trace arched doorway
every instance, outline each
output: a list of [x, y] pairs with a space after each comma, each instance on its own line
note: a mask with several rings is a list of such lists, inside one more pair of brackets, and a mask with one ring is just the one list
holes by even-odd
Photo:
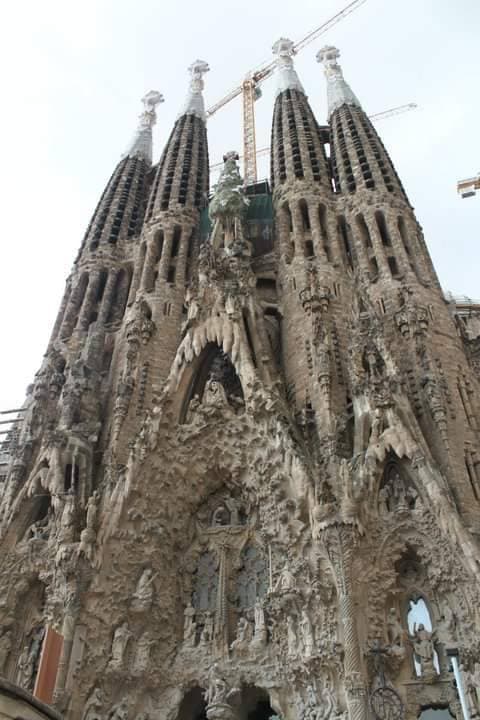
[[239, 720], [271, 720], [269, 719], [277, 716], [270, 704], [270, 699], [268, 693], [264, 690], [255, 686], [243, 686], [241, 694], [241, 698], [238, 713]]
[[206, 711], [206, 704], [204, 698], [204, 690], [199, 687], [193, 687], [184, 697], [180, 705], [177, 720], [207, 720]]

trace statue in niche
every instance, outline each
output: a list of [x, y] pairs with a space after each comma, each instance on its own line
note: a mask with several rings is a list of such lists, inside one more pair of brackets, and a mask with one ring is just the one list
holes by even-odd
[[238, 622], [237, 629], [237, 634], [236, 638], [231, 645], [231, 649], [238, 654], [242, 654], [246, 652], [251, 639], [252, 634], [251, 629], [251, 625], [245, 617], [241, 617]]
[[281, 571], [274, 588], [275, 591], [285, 592], [294, 591], [296, 590], [296, 583], [295, 579], [293, 575], [289, 569], [286, 563]]
[[101, 710], [103, 703], [103, 697], [100, 688], [96, 687], [92, 692], [85, 704], [82, 720], [101, 720], [102, 716]]
[[125, 653], [127, 645], [132, 635], [129, 629], [126, 621], [115, 630], [112, 642], [111, 653], [110, 667], [118, 669], [122, 667]]
[[151, 648], [154, 644], [154, 640], [149, 635], [147, 630], [140, 638], [137, 644], [132, 670], [133, 674], [136, 676], [142, 675], [147, 670], [149, 665]]
[[403, 641], [404, 631], [396, 610], [394, 607], [391, 607], [388, 612], [387, 619], [387, 635], [389, 644], [391, 647], [398, 646], [403, 646]]
[[12, 634], [11, 630], [5, 630], [0, 638], [0, 673], [4, 672], [6, 663], [12, 647]]
[[143, 611], [147, 611], [150, 609], [153, 597], [154, 586], [153, 585], [154, 576], [151, 568], [145, 568], [142, 573], [139, 580], [134, 594], [132, 598], [132, 610], [139, 612]]
[[195, 645], [196, 629], [195, 614], [195, 610], [190, 601], [184, 611], [184, 643], [188, 646], [192, 647]]
[[128, 703], [126, 698], [123, 698], [122, 700], [113, 706], [108, 716], [108, 720], [128, 720]]
[[314, 633], [312, 623], [306, 608], [302, 608], [301, 614], [300, 625], [300, 629], [302, 637], [303, 643], [303, 650], [305, 657], [309, 657], [313, 654], [314, 648]]
[[288, 656], [293, 656], [297, 655], [298, 647], [297, 635], [295, 625], [295, 618], [290, 614], [287, 618], [287, 652]]
[[408, 636], [412, 644], [415, 658], [421, 667], [421, 672], [422, 676], [430, 677], [436, 674], [434, 664], [434, 644], [435, 634], [428, 631], [422, 623], [417, 626], [415, 622], [413, 634]]
[[258, 644], [263, 644], [266, 642], [267, 634], [264, 609], [261, 599], [257, 597], [255, 602], [254, 609], [254, 642]]
[[98, 512], [99, 494], [96, 490], [89, 498], [87, 506], [86, 525], [87, 528], [93, 531], [95, 530], [96, 522]]
[[208, 611], [205, 613], [204, 626], [201, 635], [200, 641], [203, 645], [209, 643], [213, 640], [214, 632], [214, 617], [212, 611]]
[[214, 410], [219, 409], [228, 405], [228, 402], [225, 390], [222, 384], [216, 380], [210, 379], [206, 383], [203, 395], [202, 405], [205, 405]]

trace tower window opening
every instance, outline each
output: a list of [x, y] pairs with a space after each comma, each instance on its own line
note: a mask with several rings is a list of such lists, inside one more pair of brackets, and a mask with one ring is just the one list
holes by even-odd
[[179, 204], [185, 205], [187, 200], [188, 183], [190, 176], [192, 160], [192, 151], [195, 126], [195, 115], [188, 115], [188, 120], [182, 134], [182, 141], [185, 143], [186, 147], [184, 154], [180, 180], [178, 200]]
[[386, 307], [383, 298], [380, 298], [379, 300], [379, 304], [380, 310], [382, 314], [386, 314]]
[[363, 215], [361, 214], [356, 216], [356, 222], [359, 233], [363, 243], [363, 246], [367, 249], [372, 248], [372, 243], [369, 230]]
[[176, 225], [174, 228], [174, 232], [172, 241], [171, 254], [172, 259], [178, 255], [179, 248], [182, 232], [181, 227]]
[[64, 481], [64, 492], [77, 491], [79, 486], [80, 475], [80, 471], [79, 466], [75, 463], [70, 463], [65, 466]]
[[392, 246], [391, 238], [389, 233], [387, 227], [384, 214], [380, 211], [375, 212], [375, 217], [377, 225], [381, 238], [383, 246], [390, 247]]
[[176, 270], [175, 266], [174, 265], [170, 265], [168, 269], [167, 278], [167, 283], [173, 284], [175, 282]]
[[387, 259], [391, 274], [393, 278], [397, 278], [401, 275], [400, 274], [397, 262], [394, 256], [389, 256]]
[[104, 292], [108, 276], [108, 272], [106, 270], [102, 270], [100, 274], [100, 279], [96, 293], [95, 298], [95, 304], [99, 304], [101, 302]]
[[302, 223], [302, 227], [305, 232], [311, 230], [310, 220], [309, 215], [308, 209], [306, 201], [302, 199], [299, 202], [299, 207], [301, 215]]
[[257, 364], [255, 351], [249, 325], [249, 321], [246, 313], [244, 311], [243, 315], [243, 319], [246, 337], [250, 351], [251, 358], [253, 363], [254, 367], [257, 368]]
[[314, 251], [313, 242], [310, 240], [306, 240], [305, 243], [304, 250], [305, 256], [306, 258], [310, 258], [314, 257]]
[[328, 261], [331, 262], [331, 255], [329, 238], [327, 228], [326, 213], [326, 209], [324, 205], [319, 205], [318, 212], [318, 217], [319, 221], [321, 238], [324, 251]]
[[346, 221], [344, 216], [339, 216], [337, 223], [338, 230], [343, 248], [346, 261], [350, 268], [353, 269], [353, 255], [352, 248], [349, 235], [349, 229]]

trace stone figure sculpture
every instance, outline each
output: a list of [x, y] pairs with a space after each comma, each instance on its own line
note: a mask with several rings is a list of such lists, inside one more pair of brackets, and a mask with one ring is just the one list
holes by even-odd
[[195, 642], [196, 630], [195, 614], [195, 610], [190, 601], [184, 611], [184, 643], [188, 646], [194, 646]]
[[142, 573], [139, 580], [134, 594], [132, 598], [132, 610], [138, 612], [147, 611], [150, 609], [153, 597], [154, 588], [153, 584], [154, 576], [151, 568], [145, 568]]
[[126, 620], [123, 624], [116, 628], [112, 641], [110, 667], [118, 668], [122, 667], [127, 646], [132, 634], [129, 629]]
[[309, 657], [313, 654], [314, 648], [314, 633], [312, 623], [307, 610], [304, 607], [301, 612], [300, 627], [303, 643], [303, 650], [305, 657]]
[[435, 674], [434, 659], [435, 650], [434, 649], [434, 639], [435, 633], [428, 632], [422, 623], [417, 626], [415, 622], [413, 633], [409, 638], [413, 647], [415, 658], [420, 664], [422, 676], [431, 676]]

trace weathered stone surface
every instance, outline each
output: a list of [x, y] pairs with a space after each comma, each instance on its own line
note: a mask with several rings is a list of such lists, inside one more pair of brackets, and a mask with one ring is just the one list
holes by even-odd
[[[1, 501], [0, 604], [0, 673], [26, 691], [34, 693], [40, 665], [49, 661], [45, 628], [54, 629], [63, 639], [52, 702], [71, 720], [132, 720], [138, 716], [176, 720], [260, 720], [274, 714], [285, 720], [361, 720], [374, 714], [381, 720], [417, 717], [422, 707], [448, 707], [458, 719], [460, 710], [447, 657], [458, 652], [470, 716], [478, 715], [480, 530], [478, 339], [474, 320], [456, 322], [443, 296], [415, 216], [378, 136], [358, 104], [335, 104], [328, 128], [319, 128], [288, 58], [288, 70], [274, 106], [272, 155], [274, 230], [273, 247], [257, 234], [249, 207], [260, 187], [243, 190], [233, 152], [226, 155], [226, 168], [210, 206], [211, 230], [207, 233], [208, 157], [204, 119], [197, 111], [203, 80], [194, 77], [195, 102], [179, 117], [155, 173], [145, 156], [127, 156], [116, 169], [95, 214], [74, 269], [45, 358], [29, 396]], [[412, 608], [424, 603], [423, 617], [412, 620]], [[324, 147], [330, 141], [333, 177]], [[206, 64], [199, 61], [192, 68], [205, 73]]]

